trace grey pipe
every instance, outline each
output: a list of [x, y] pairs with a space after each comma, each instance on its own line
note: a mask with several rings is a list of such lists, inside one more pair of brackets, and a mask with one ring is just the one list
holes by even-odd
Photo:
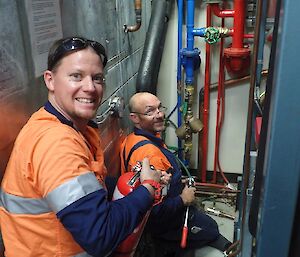
[[171, 9], [172, 0], [153, 0], [153, 3], [150, 21], [146, 36], [145, 43], [140, 65], [137, 76], [136, 85], [136, 92], [142, 92], [146, 91], [156, 95], [157, 82], [160, 65], [164, 46], [169, 18]]

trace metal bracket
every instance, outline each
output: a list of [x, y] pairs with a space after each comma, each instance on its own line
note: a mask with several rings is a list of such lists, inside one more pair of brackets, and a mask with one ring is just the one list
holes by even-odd
[[124, 115], [125, 106], [123, 97], [115, 96], [114, 98], [110, 99], [109, 98], [109, 102], [110, 114], [122, 118]]

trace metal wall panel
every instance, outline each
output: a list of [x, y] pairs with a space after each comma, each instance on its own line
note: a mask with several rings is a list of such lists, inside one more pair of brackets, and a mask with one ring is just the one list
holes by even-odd
[[[107, 84], [102, 105], [99, 109], [98, 114], [103, 113], [108, 107], [109, 99], [116, 95], [124, 97], [126, 103], [135, 90], [135, 80], [141, 57], [146, 33], [151, 13], [151, 1], [142, 1], [142, 27], [135, 33], [126, 33], [122, 30], [124, 24], [132, 25], [136, 23], [135, 18], [134, 0], [59, 0], [63, 36], [77, 35], [100, 41], [107, 49], [109, 60], [106, 70]], [[12, 0], [0, 0], [0, 39], [2, 43], [0, 47], [0, 118], [5, 127], [1, 125], [0, 134], [0, 173], [3, 174], [15, 138], [19, 131], [31, 114], [41, 106], [47, 99], [47, 91], [44, 85], [42, 76], [37, 77], [34, 73], [34, 62], [32, 54], [32, 44], [25, 5], [29, 0], [24, 1]], [[127, 118], [120, 119], [113, 122], [109, 119], [107, 123], [101, 124], [102, 130], [109, 126], [112, 135], [119, 135], [120, 129], [125, 130], [130, 126]], [[119, 138], [115, 136], [110, 139], [117, 141], [108, 143], [103, 147], [108, 151], [117, 153]], [[116, 161], [107, 159], [107, 166]]]

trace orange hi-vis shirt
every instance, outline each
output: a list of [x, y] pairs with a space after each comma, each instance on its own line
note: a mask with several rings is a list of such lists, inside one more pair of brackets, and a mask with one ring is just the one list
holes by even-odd
[[[126, 172], [131, 171], [132, 167], [139, 161], [141, 161], [145, 158], [149, 158], [149, 163], [154, 166], [156, 170], [166, 171], [170, 168], [172, 168], [171, 164], [159, 149], [159, 148], [150, 144], [146, 144], [139, 147], [138, 150], [134, 151], [133, 152], [128, 163], [127, 171], [125, 170], [124, 159], [124, 155], [126, 159], [127, 158], [131, 149], [139, 142], [145, 140], [149, 140], [145, 136], [139, 135], [134, 134], [136, 133], [130, 133], [124, 140], [121, 145], [120, 151], [121, 163], [121, 172], [122, 174]], [[159, 138], [159, 134], [157, 134], [158, 139]], [[125, 153], [122, 152], [125, 151]]]
[[56, 256], [90, 256], [80, 247], [58, 219], [56, 213], [81, 198], [97, 190], [105, 188], [103, 181], [106, 174], [106, 168], [104, 164], [104, 158], [98, 133], [98, 129], [88, 126], [84, 136], [69, 125], [63, 124], [56, 116], [41, 108], [31, 117], [18, 136], [4, 175], [1, 188], [1, 206], [0, 210], [1, 230], [4, 242], [6, 257], [43, 256], [51, 257]]

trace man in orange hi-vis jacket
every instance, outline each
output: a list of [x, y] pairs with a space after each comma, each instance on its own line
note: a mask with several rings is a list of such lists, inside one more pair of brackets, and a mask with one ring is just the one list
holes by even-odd
[[[166, 147], [160, 136], [160, 132], [164, 131], [164, 120], [166, 108], [156, 96], [147, 92], [141, 92], [133, 95], [129, 102], [130, 119], [134, 124], [134, 131], [125, 138], [120, 151], [122, 172], [129, 171], [134, 164], [141, 158], [147, 157], [152, 165], [158, 170], [170, 172], [172, 175], [167, 194], [161, 203], [153, 207], [151, 211], [146, 229], [159, 244], [155, 253], [155, 257], [166, 256], [180, 256], [187, 250], [200, 248], [205, 245], [210, 245], [220, 250], [218, 254], [223, 256], [223, 252], [231, 243], [219, 233], [217, 224], [212, 218], [198, 210], [192, 204], [195, 198], [195, 187], [190, 187], [183, 185], [181, 179], [182, 173], [175, 157]], [[188, 224], [189, 230], [187, 240], [187, 249], [183, 250], [180, 247], [180, 243], [186, 210], [186, 206], [189, 206]]]
[[87, 256], [108, 256], [136, 227], [153, 204], [155, 191], [150, 182], [160, 182], [161, 172], [150, 169], [148, 160], [144, 159], [140, 176], [141, 184], [135, 191], [122, 199], [111, 202], [107, 202], [107, 191], [104, 182], [106, 171], [97, 125], [91, 120], [95, 115], [102, 99], [105, 80], [104, 81], [103, 69], [108, 61], [102, 44], [79, 37], [68, 37], [55, 42], [49, 51], [48, 60], [48, 68], [44, 73], [44, 78], [48, 91], [48, 101], [45, 105], [32, 115], [17, 137], [1, 186], [1, 205], [0, 209], [1, 227], [5, 249], [5, 257], [11, 257], [44, 256], [48, 257]]

